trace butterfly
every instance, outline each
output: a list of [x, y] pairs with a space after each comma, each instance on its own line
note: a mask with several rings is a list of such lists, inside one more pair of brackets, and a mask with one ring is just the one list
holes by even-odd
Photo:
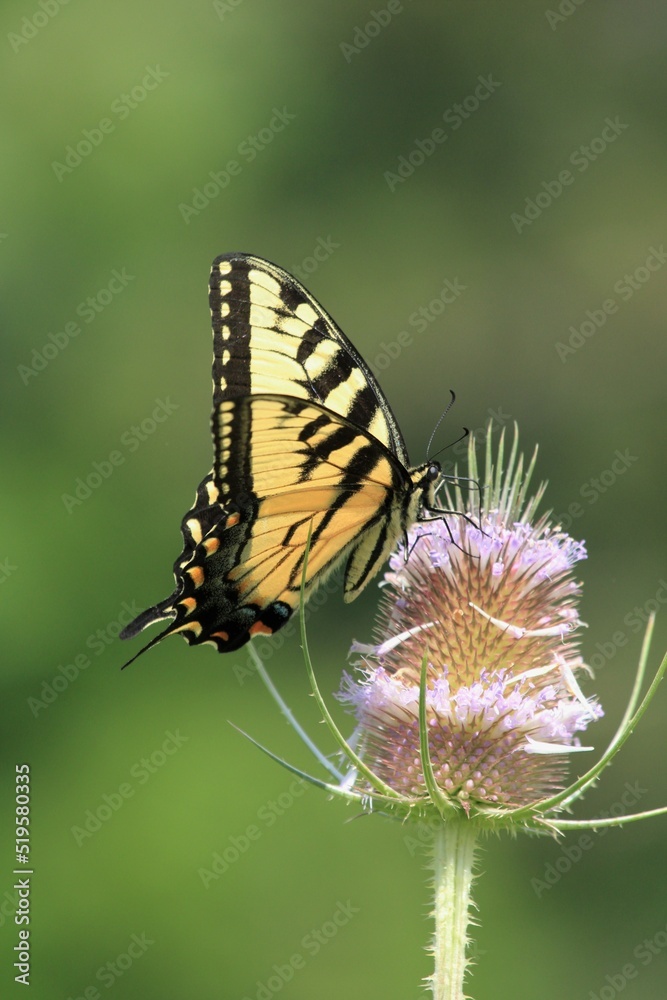
[[[182, 520], [183, 550], [174, 565], [175, 593], [139, 615], [120, 634], [126, 640], [156, 622], [171, 618], [170, 624], [135, 655], [141, 654], [169, 635], [180, 634], [192, 645], [211, 643], [221, 652], [236, 650], [254, 636], [272, 634], [282, 627], [300, 604], [344, 560], [343, 597], [348, 603], [359, 595], [413, 523], [444, 514], [434, 505], [442, 467], [434, 460], [411, 468], [403, 438], [388, 402], [366, 362], [311, 294], [288, 272], [261, 257], [233, 252], [214, 259], [208, 284], [214, 343], [212, 429], [214, 445], [214, 468], [199, 485], [193, 505]], [[301, 588], [305, 554], [308, 573]]]

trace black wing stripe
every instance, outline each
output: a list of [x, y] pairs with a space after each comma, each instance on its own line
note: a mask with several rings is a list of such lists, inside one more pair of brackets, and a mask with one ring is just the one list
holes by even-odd
[[365, 566], [361, 574], [357, 576], [354, 580], [346, 579], [346, 584], [345, 588], [348, 592], [362, 589], [368, 580], [371, 573], [382, 554], [386, 545], [388, 536], [388, 519], [385, 515], [383, 519], [378, 521], [378, 528], [375, 543], [371, 552], [366, 559]]
[[348, 417], [351, 423], [360, 426], [370, 428], [375, 418], [380, 411], [379, 405], [370, 386], [366, 386], [355, 394], [352, 405], [349, 410]]

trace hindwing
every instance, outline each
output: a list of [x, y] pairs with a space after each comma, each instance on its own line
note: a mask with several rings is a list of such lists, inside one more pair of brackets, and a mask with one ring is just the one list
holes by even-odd
[[285, 623], [299, 604], [305, 551], [310, 532], [305, 598], [348, 555], [344, 584], [344, 598], [351, 601], [363, 588], [402, 529], [404, 508], [412, 493], [412, 484], [393, 455], [370, 435], [317, 404], [284, 396], [256, 395], [222, 401], [215, 416], [216, 460], [214, 471], [199, 487], [196, 504], [183, 521], [184, 553], [174, 568], [177, 586], [171, 598], [152, 609], [151, 621], [173, 616], [175, 620], [159, 638], [178, 631], [192, 644], [210, 641], [221, 651], [234, 650], [258, 633], [271, 633]]

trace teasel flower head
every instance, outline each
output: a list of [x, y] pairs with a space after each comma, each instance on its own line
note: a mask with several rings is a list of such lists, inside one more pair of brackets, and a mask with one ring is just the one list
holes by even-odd
[[[361, 656], [355, 676], [346, 675], [340, 697], [353, 710], [358, 722], [357, 753], [371, 771], [404, 802], [423, 809], [436, 794], [440, 805], [501, 827], [504, 814], [531, 806], [562, 790], [571, 753], [583, 750], [579, 735], [603, 713], [597, 701], [585, 696], [578, 682], [587, 669], [579, 653], [580, 620], [577, 608], [581, 587], [572, 574], [577, 563], [586, 557], [585, 546], [553, 524], [548, 514], [535, 518], [544, 485], [529, 498], [528, 487], [536, 456], [526, 471], [516, 440], [504, 468], [504, 435], [494, 458], [488, 433], [483, 490], [468, 489], [465, 504], [459, 484], [446, 493], [446, 506], [463, 513], [416, 524], [389, 563], [373, 645], [353, 644], [353, 651]], [[429, 773], [424, 765], [424, 733], [420, 723], [420, 697], [424, 701]], [[478, 479], [474, 447], [469, 450], [469, 476]], [[373, 794], [363, 775], [357, 776], [357, 790]]]

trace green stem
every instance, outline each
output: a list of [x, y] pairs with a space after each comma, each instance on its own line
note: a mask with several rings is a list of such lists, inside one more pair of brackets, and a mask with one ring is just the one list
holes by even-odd
[[468, 821], [449, 821], [436, 827], [432, 852], [434, 899], [433, 917], [436, 923], [431, 950], [434, 957], [434, 973], [428, 980], [435, 1000], [464, 1000], [463, 983], [469, 961], [466, 957], [466, 948], [468, 941], [467, 929], [471, 919], [473, 868], [475, 857], [476, 833], [474, 826]]

